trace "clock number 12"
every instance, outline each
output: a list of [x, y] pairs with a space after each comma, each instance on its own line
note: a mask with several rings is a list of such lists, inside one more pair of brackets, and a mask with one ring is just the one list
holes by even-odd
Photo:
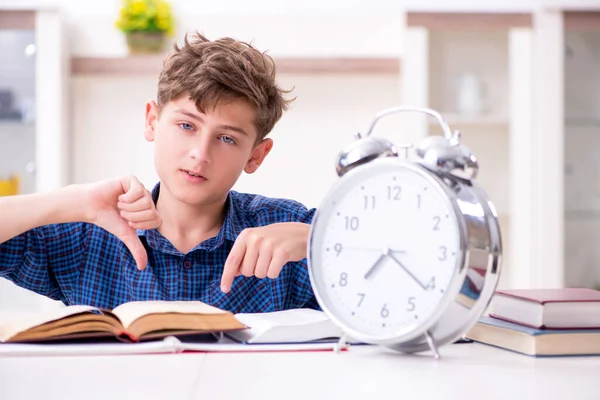
[[388, 186], [387, 188], [388, 196], [388, 200], [400, 200], [401, 188], [400, 186]]

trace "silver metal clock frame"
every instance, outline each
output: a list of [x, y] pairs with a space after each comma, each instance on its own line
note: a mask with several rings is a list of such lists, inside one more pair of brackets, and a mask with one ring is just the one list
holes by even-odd
[[[460, 133], [452, 134], [447, 124], [437, 112], [426, 108], [396, 107], [378, 113], [365, 136], [358, 134], [357, 141], [340, 154], [336, 168], [339, 176], [361, 174], [372, 168], [382, 168], [381, 164], [398, 163], [419, 172], [431, 181], [437, 189], [443, 191], [449, 207], [454, 210], [460, 235], [460, 252], [455, 270], [455, 275], [440, 302], [438, 309], [418, 329], [384, 340], [374, 337], [368, 337], [346, 328], [345, 333], [354, 339], [385, 346], [406, 353], [413, 353], [431, 350], [435, 357], [439, 357], [439, 347], [460, 339], [477, 321], [489, 304], [498, 282], [502, 258], [502, 244], [500, 230], [495, 209], [485, 193], [474, 180], [478, 170], [477, 160], [471, 152], [460, 143]], [[387, 140], [370, 136], [377, 121], [386, 115], [408, 111], [420, 112], [435, 117], [442, 127], [444, 137], [429, 137], [415, 150], [422, 161], [412, 162], [398, 159], [397, 147]], [[316, 288], [313, 278], [315, 266], [311, 251], [314, 227], [319, 223], [321, 212], [317, 211], [312, 225], [308, 247], [308, 261], [312, 285]], [[345, 326], [329, 310], [316, 289], [314, 293], [320, 304], [330, 317], [341, 326]], [[346, 339], [344, 335], [338, 344], [338, 349], [344, 346]], [[477, 286], [473, 280], [474, 275], [484, 282]], [[344, 184], [343, 179], [337, 184]]]

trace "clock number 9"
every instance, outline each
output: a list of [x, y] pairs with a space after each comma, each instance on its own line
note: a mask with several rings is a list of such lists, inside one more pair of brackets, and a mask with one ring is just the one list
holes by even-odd
[[337, 254], [336, 253], [336, 257], [337, 255], [338, 257], [342, 250], [342, 245], [341, 243], [337, 243], [334, 245], [334, 249]]

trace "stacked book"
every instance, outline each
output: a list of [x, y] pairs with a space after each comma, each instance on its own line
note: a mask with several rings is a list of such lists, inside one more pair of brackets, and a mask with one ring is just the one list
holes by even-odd
[[483, 316], [474, 327], [467, 332], [467, 337], [475, 341], [533, 356], [600, 355], [600, 291], [582, 288], [564, 288], [562, 289], [517, 289], [496, 291], [491, 304], [492, 310], [489, 316]]

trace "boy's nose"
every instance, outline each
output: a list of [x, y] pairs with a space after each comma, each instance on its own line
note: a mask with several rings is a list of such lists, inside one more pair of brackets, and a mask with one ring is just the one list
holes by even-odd
[[212, 160], [210, 145], [207, 143], [202, 143], [193, 147], [190, 151], [190, 157], [196, 161], [205, 163], [210, 164]]

